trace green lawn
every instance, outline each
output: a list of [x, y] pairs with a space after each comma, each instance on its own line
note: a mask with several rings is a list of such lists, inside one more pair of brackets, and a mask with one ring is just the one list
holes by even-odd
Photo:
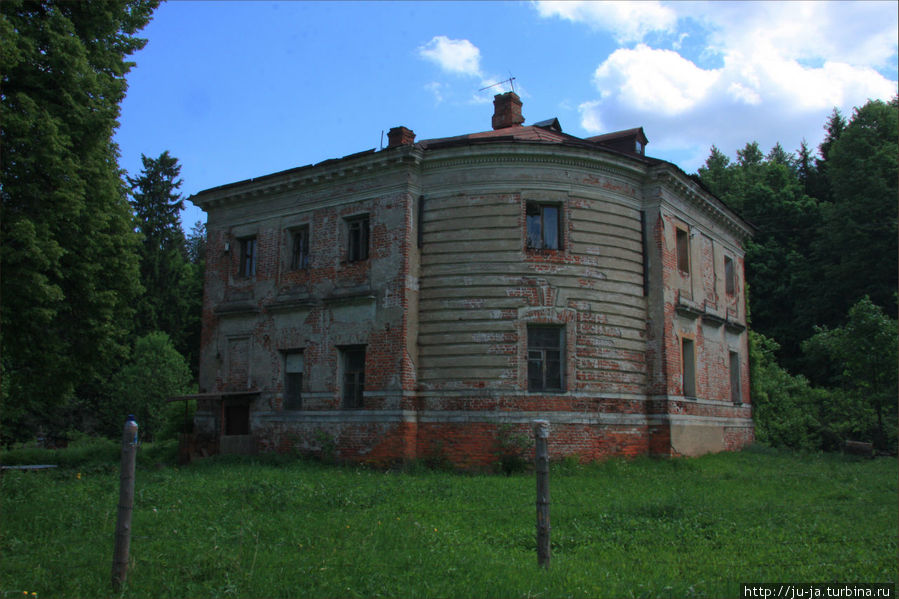
[[[137, 471], [130, 574], [124, 597], [640, 597], [739, 597], [739, 582], [897, 582], [897, 459], [858, 460], [835, 455], [804, 455], [758, 450], [691, 459], [610, 461], [586, 466], [555, 465], [551, 473], [552, 564], [548, 572], [536, 567], [534, 475], [468, 475], [426, 471], [386, 472], [265, 458], [256, 461], [217, 458], [183, 468], [142, 467]], [[91, 597], [108, 596], [118, 492], [117, 467], [97, 464], [37, 473], [7, 472], [2, 478], [0, 597]]]

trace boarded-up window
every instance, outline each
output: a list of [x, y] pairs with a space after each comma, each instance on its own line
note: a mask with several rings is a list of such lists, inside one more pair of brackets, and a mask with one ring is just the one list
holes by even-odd
[[726, 293], [729, 297], [735, 295], [736, 284], [734, 264], [733, 260], [729, 257], [725, 255], [724, 262], [724, 270]]
[[291, 257], [290, 266], [292, 270], [300, 270], [308, 268], [309, 260], [309, 230], [308, 226], [303, 226], [292, 231], [291, 236]]
[[689, 274], [690, 270], [690, 244], [689, 233], [685, 229], [677, 228], [676, 233], [677, 269], [684, 273]]
[[247, 389], [248, 381], [249, 347], [249, 341], [245, 338], [239, 339], [230, 339], [228, 342], [228, 381], [230, 386], [234, 389]]
[[363, 408], [363, 399], [365, 376], [365, 347], [350, 347], [342, 350], [343, 358], [342, 362], [343, 370], [343, 386], [342, 393], [343, 407], [349, 409]]
[[560, 236], [560, 208], [558, 204], [543, 204], [536, 202], [526, 202], [527, 248], [532, 249], [544, 249], [557, 250], [561, 248]]
[[686, 338], [682, 338], [682, 362], [683, 392], [684, 396], [691, 397], [696, 397], [696, 392], [695, 359], [694, 343], [692, 339]]
[[563, 328], [558, 326], [550, 326], [532, 325], [527, 328], [528, 350], [528, 390], [533, 392], [542, 391], [563, 391], [564, 373]]
[[369, 217], [367, 215], [359, 217], [355, 217], [346, 221], [348, 246], [347, 247], [347, 261], [352, 262], [366, 260], [369, 254]]
[[736, 404], [742, 404], [742, 390], [740, 372], [740, 360], [738, 352], [730, 351], [729, 356], [730, 384], [730, 392], [731, 400]]
[[251, 277], [256, 275], [256, 266], [257, 242], [255, 237], [240, 239], [240, 253], [239, 276], [244, 277]]
[[304, 368], [304, 361], [303, 354], [299, 352], [293, 352], [285, 354], [284, 396], [284, 402], [283, 407], [287, 410], [297, 410], [302, 409], [302, 391]]

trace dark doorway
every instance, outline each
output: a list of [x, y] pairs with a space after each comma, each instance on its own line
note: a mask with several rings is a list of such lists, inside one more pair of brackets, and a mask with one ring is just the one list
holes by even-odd
[[249, 426], [249, 406], [245, 404], [243, 405], [226, 405], [224, 409], [224, 434], [229, 436], [234, 435], [247, 435], [250, 433]]

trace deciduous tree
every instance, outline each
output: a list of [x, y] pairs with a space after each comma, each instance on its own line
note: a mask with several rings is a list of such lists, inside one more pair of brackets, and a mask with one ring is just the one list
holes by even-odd
[[131, 326], [132, 302], [140, 292], [135, 236], [112, 136], [126, 88], [125, 76], [133, 64], [124, 59], [146, 43], [135, 35], [150, 19], [156, 0], [114, 0], [92, 3], [6, 0], [0, 4], [0, 143], [1, 257], [2, 269], [2, 364], [4, 380], [2, 401], [4, 437], [24, 436], [39, 426], [65, 425], [67, 416], [61, 405], [76, 395], [89, 399], [125, 355]]

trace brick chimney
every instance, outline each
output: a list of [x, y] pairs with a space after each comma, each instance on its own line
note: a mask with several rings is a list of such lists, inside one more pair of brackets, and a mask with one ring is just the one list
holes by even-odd
[[414, 144], [415, 136], [413, 131], [403, 126], [399, 126], [393, 128], [388, 131], [388, 148], [404, 145], [409, 145]]
[[492, 126], [494, 130], [520, 125], [525, 121], [522, 115], [522, 103], [518, 95], [513, 92], [508, 92], [503, 94], [497, 94], [494, 98], [494, 114], [492, 118]]

